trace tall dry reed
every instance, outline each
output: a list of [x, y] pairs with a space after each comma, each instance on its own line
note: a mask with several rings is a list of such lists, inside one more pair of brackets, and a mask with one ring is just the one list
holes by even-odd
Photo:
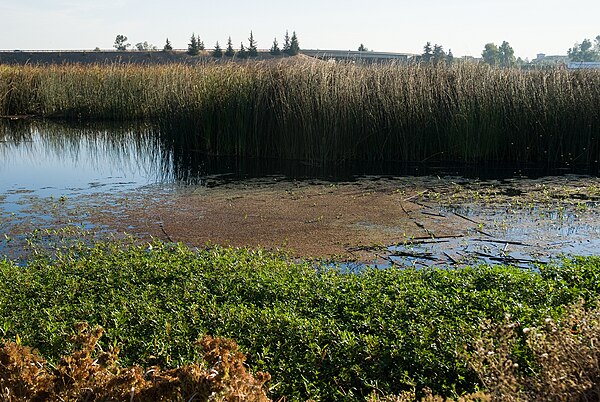
[[194, 147], [213, 154], [310, 160], [316, 162], [352, 160], [386, 160], [409, 161], [437, 160], [479, 162], [488, 161], [554, 163], [587, 165], [596, 164], [600, 156], [600, 72], [555, 70], [527, 71], [494, 68], [483, 65], [456, 65], [450, 68], [414, 65], [363, 66], [304, 61], [295, 63], [252, 62], [223, 64], [146, 66], [124, 65], [100, 66], [0, 66], [0, 115], [33, 114], [51, 118], [111, 120], [152, 120], [187, 137]]

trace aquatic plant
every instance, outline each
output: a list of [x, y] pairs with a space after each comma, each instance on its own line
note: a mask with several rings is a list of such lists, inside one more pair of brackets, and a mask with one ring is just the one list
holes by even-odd
[[538, 162], [588, 165], [597, 163], [600, 155], [600, 72], [588, 71], [499, 69], [483, 65], [457, 64], [451, 67], [412, 65], [382, 65], [364, 66], [307, 61], [270, 62], [208, 64], [196, 66], [175, 65], [153, 66], [118, 65], [98, 66], [0, 66], [0, 115], [33, 114], [51, 118], [118, 120], [149, 119], [188, 136], [196, 148], [211, 154], [298, 159], [320, 162], [351, 160], [384, 160], [417, 161], [429, 160]]
[[[64, 340], [75, 323], [85, 320], [93, 326], [102, 325], [107, 332], [101, 347], [117, 346], [121, 348], [120, 358], [124, 365], [159, 366], [167, 369], [195, 362], [197, 357], [193, 342], [205, 335], [234, 339], [247, 356], [249, 366], [272, 374], [274, 388], [271, 395], [275, 399], [285, 396], [290, 400], [355, 400], [367, 397], [374, 391], [392, 394], [429, 387], [435, 393], [450, 396], [473, 391], [481, 384], [477, 374], [461, 356], [464, 346], [473, 344], [481, 334], [480, 325], [487, 320], [500, 323], [508, 313], [523, 326], [531, 326], [547, 317], [558, 320], [566, 307], [580, 299], [592, 301], [600, 295], [599, 258], [577, 259], [541, 268], [539, 273], [508, 267], [476, 267], [459, 270], [427, 269], [368, 269], [358, 274], [345, 274], [335, 269], [317, 268], [309, 264], [295, 262], [283, 255], [254, 250], [213, 247], [195, 251], [180, 245], [159, 243], [133, 244], [110, 242], [89, 246], [74, 244], [46, 255], [39, 249], [38, 256], [20, 265], [10, 261], [0, 261], [0, 337], [14, 339], [19, 336], [23, 344], [37, 348], [46, 359], [53, 361], [71, 352]], [[532, 361], [524, 351], [519, 356], [526, 361]]]

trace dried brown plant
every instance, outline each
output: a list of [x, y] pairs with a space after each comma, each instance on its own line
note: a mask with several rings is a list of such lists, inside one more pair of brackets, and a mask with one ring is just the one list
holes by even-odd
[[[477, 343], [475, 352], [470, 361], [471, 366], [478, 374], [493, 400], [506, 401], [600, 401], [600, 349], [598, 344], [600, 337], [600, 305], [587, 310], [581, 302], [568, 309], [568, 313], [558, 323], [548, 317], [540, 327], [522, 328], [518, 324], [507, 321], [502, 325], [491, 327]], [[516, 354], [518, 339], [521, 333], [533, 357], [532, 367], [527, 370], [520, 369]]]
[[247, 401], [268, 402], [264, 384], [271, 379], [268, 373], [250, 374], [244, 365], [245, 358], [233, 341], [207, 336], [198, 342], [204, 354], [202, 362], [164, 371], [157, 367], [145, 370], [138, 366], [127, 368], [117, 367], [119, 349], [100, 350], [98, 342], [104, 332], [101, 327], [91, 328], [85, 323], [76, 325], [77, 333], [70, 341], [76, 346], [76, 351], [65, 357], [54, 367], [44, 360], [37, 351], [21, 345], [19, 339], [15, 342], [5, 342], [0, 349], [0, 402], [25, 401], [225, 401], [230, 402]]

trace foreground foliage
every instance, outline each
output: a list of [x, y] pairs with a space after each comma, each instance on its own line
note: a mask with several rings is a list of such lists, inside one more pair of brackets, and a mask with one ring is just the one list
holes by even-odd
[[118, 349], [110, 348], [105, 353], [97, 345], [103, 331], [100, 327], [92, 329], [85, 323], [80, 323], [76, 325], [78, 334], [70, 340], [78, 349], [70, 355], [62, 358], [55, 367], [47, 362], [34, 350], [14, 342], [5, 343], [0, 350], [0, 401], [6, 402], [17, 401], [137, 401], [144, 402], [185, 400], [206, 401], [242, 401], [265, 402], [269, 401], [263, 388], [265, 382], [269, 380], [268, 374], [258, 372], [254, 378], [243, 365], [245, 358], [237, 349], [237, 345], [231, 341], [206, 337], [200, 343], [204, 357], [203, 361], [163, 372], [158, 366], [145, 371], [139, 366], [124, 369], [117, 366]]
[[[600, 290], [600, 258], [573, 259], [532, 272], [510, 267], [472, 267], [459, 270], [425, 269], [369, 269], [353, 275], [334, 269], [316, 269], [310, 264], [293, 262], [284, 256], [258, 251], [214, 247], [195, 252], [181, 245], [154, 243], [145, 245], [100, 243], [92, 247], [78, 246], [56, 252], [52, 259], [39, 255], [21, 266], [11, 261], [0, 262], [0, 337], [15, 339], [18, 334], [22, 343], [39, 349], [42, 355], [54, 362], [73, 351], [64, 341], [76, 322], [85, 321], [107, 329], [103, 348], [120, 347], [123, 365], [179, 367], [199, 360], [193, 342], [207, 335], [235, 339], [248, 358], [249, 366], [272, 374], [271, 397], [287, 396], [291, 400], [353, 400], [366, 398], [373, 393], [395, 395], [429, 388], [435, 393], [451, 397], [475, 391], [484, 384], [471, 358], [477, 355], [475, 346], [485, 323], [502, 323], [507, 314], [523, 327], [538, 325], [548, 318], [560, 323], [567, 307], [580, 300], [594, 301]], [[522, 341], [511, 356], [524, 367], [537, 367], [532, 348]]]
[[152, 120], [185, 137], [191, 148], [214, 154], [248, 157], [273, 157], [327, 162], [345, 160], [378, 160], [421, 161], [425, 160], [533, 162], [589, 165], [598, 163], [600, 151], [600, 73], [593, 71], [570, 71], [560, 70], [524, 71], [458, 63], [452, 67], [424, 65], [357, 66], [307, 62], [209, 64], [195, 67], [180, 65], [158, 66], [0, 66], [0, 115], [34, 114], [50, 118], [112, 120]]

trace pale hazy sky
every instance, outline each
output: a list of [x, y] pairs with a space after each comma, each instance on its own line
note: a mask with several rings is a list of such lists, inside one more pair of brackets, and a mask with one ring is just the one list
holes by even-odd
[[175, 48], [186, 48], [192, 32], [198, 33], [207, 47], [213, 47], [217, 39], [223, 47], [230, 35], [236, 48], [243, 40], [245, 45], [251, 29], [260, 48], [269, 48], [275, 36], [282, 42], [285, 31], [296, 31], [302, 48], [356, 50], [360, 43], [373, 50], [397, 52], [420, 53], [426, 41], [443, 45], [445, 50], [451, 49], [455, 56], [470, 55], [479, 56], [486, 43], [507, 41], [514, 47], [516, 56], [533, 59], [537, 53], [563, 54], [577, 42], [600, 35], [600, 0], [528, 0], [395, 0], [234, 0], [228, 1], [178, 0], [164, 1], [132, 0], [0, 0], [0, 49], [92, 49], [96, 47], [111, 49], [117, 34], [125, 34], [131, 44], [146, 41], [162, 48], [168, 36]]

